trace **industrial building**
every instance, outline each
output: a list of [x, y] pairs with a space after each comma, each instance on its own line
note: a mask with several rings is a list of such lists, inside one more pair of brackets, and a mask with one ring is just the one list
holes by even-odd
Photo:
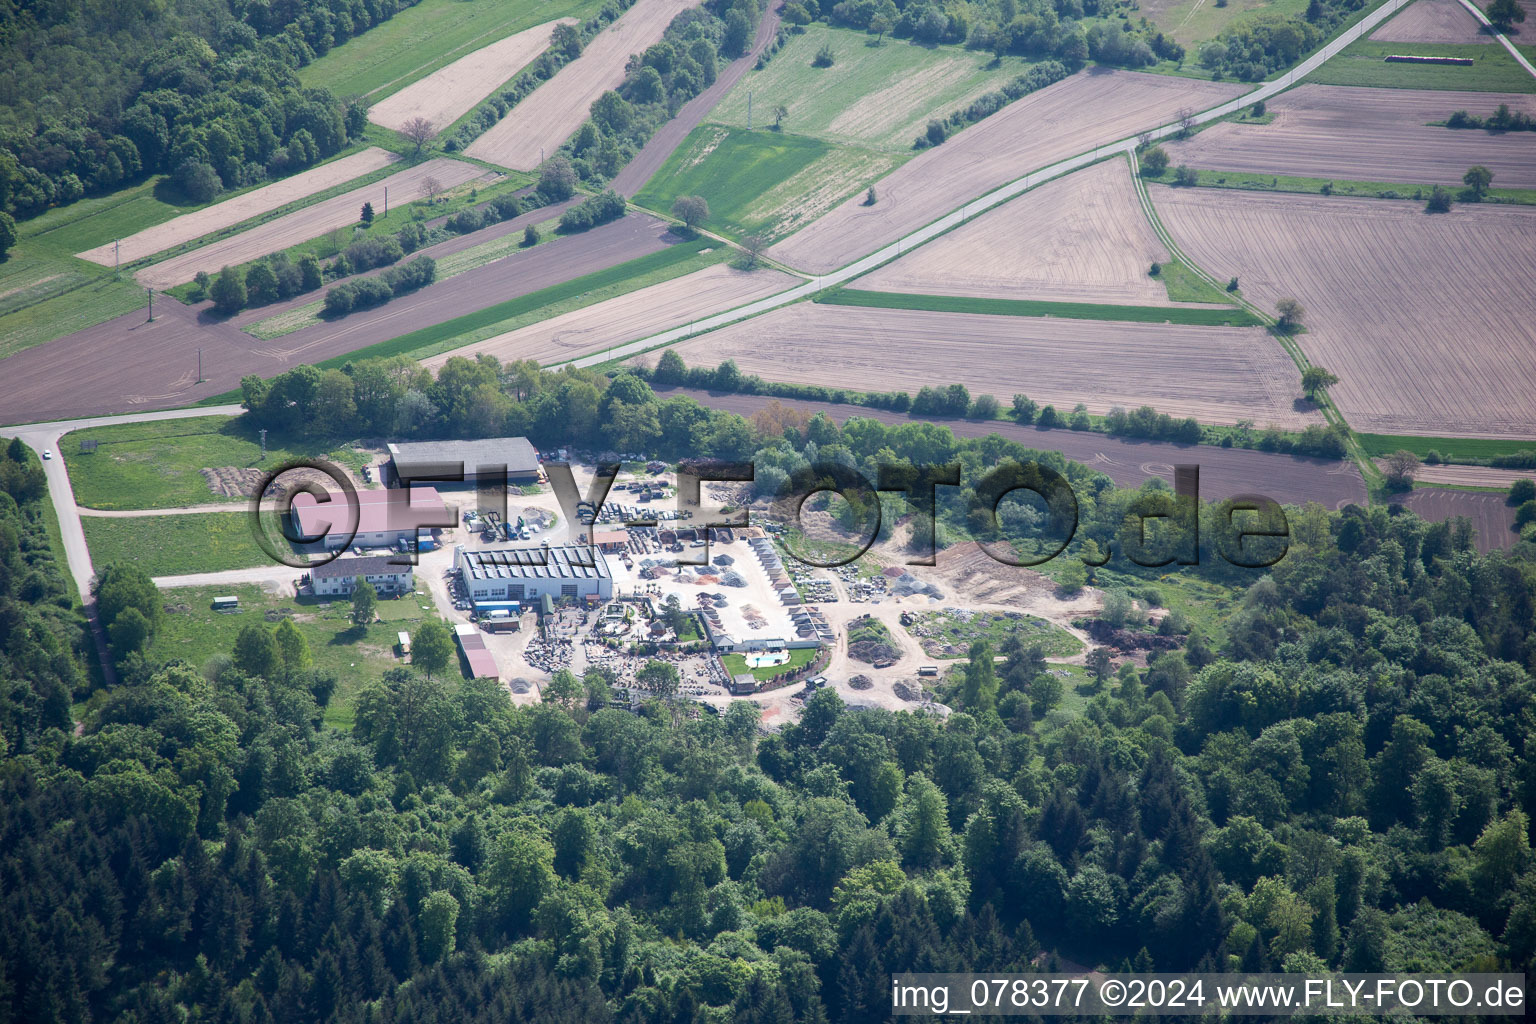
[[566, 598], [594, 601], [609, 601], [613, 595], [613, 579], [604, 553], [585, 546], [537, 546], [473, 549], [461, 545], [455, 548], [454, 564], [460, 575], [463, 587], [478, 610], [531, 604], [545, 597], [555, 600]]
[[388, 554], [362, 557], [338, 558], [324, 564], [315, 566], [309, 571], [315, 596], [346, 596], [352, 593], [358, 577], [362, 577], [381, 594], [401, 594], [414, 592], [413, 568], [409, 563], [399, 564], [392, 561]]
[[516, 484], [536, 483], [540, 477], [540, 461], [534, 446], [524, 437], [389, 443], [387, 447], [390, 457], [383, 478], [392, 486], [398, 486], [402, 475], [421, 474], [437, 475], [444, 466], [461, 464], [465, 484], [502, 484], [501, 467], [505, 467], [505, 482]]
[[499, 671], [494, 657], [485, 644], [483, 635], [472, 625], [460, 623], [454, 626], [455, 635], [467, 663], [472, 678], [499, 678]]
[[[420, 534], [430, 534], [429, 523], [442, 527], [453, 527], [452, 518], [439, 492], [432, 486], [417, 485], [409, 489], [373, 489], [356, 491], [357, 511], [356, 530], [348, 532], [351, 516], [346, 495], [332, 490], [329, 502], [320, 502], [311, 494], [301, 493], [293, 498], [292, 510], [298, 534], [307, 537], [323, 536], [320, 543], [327, 551], [349, 546], [374, 547], [395, 547], [401, 539], [416, 540]], [[422, 547], [427, 550], [431, 542], [423, 540]]]

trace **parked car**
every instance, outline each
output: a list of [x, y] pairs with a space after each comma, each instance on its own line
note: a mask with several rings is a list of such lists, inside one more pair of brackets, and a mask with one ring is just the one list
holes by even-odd
[[42, 459], [46, 461], [47, 460], [51, 460], [52, 456], [51, 454], [51, 450], [45, 449], [42, 453]]

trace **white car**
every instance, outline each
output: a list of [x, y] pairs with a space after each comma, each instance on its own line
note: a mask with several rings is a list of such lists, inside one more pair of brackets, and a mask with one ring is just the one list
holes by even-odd
[[51, 460], [52, 456], [50, 450], [45, 449], [42, 453], [42, 460]]

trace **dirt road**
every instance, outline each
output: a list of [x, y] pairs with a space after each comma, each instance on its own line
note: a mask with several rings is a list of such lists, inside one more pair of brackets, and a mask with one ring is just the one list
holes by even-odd
[[[536, 247], [373, 309], [268, 341], [254, 339], [231, 324], [166, 298], [156, 303], [156, 322], [148, 323], [139, 311], [4, 359], [5, 388], [0, 393], [0, 422], [18, 423], [75, 416], [156, 409], [183, 405], [235, 389], [244, 374], [272, 376], [301, 363], [322, 361], [657, 251], [673, 241], [662, 222], [645, 215], [633, 214], [611, 224]], [[204, 381], [197, 381], [198, 353], [202, 351]]]

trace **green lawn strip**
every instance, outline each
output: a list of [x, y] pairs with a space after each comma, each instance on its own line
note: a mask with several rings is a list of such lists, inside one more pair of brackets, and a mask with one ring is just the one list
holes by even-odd
[[1432, 450], [1437, 451], [1444, 461], [1451, 462], [1470, 460], [1484, 461], [1497, 456], [1536, 451], [1536, 439], [1497, 439], [1368, 434], [1362, 433], [1357, 435], [1365, 451], [1373, 457], [1383, 457], [1399, 450], [1409, 451], [1423, 458]]
[[[273, 627], [284, 618], [290, 618], [308, 643], [315, 668], [334, 674], [338, 685], [325, 711], [325, 722], [333, 728], [350, 729], [356, 694], [365, 684], [380, 679], [387, 669], [405, 664], [394, 654], [399, 630], [414, 631], [412, 623], [436, 615], [420, 608], [432, 602], [422, 595], [378, 602], [382, 620], [360, 630], [349, 620], [350, 604], [347, 600], [320, 601], [271, 595], [258, 586], [243, 584], [168, 589], [162, 592], [169, 610], [147, 653], [151, 660], [183, 659], [198, 669], [213, 655], [230, 653], [241, 629], [252, 625]], [[216, 612], [211, 609], [213, 596], [233, 595], [241, 599], [239, 612]]]
[[[1433, 186], [1418, 184], [1357, 181], [1341, 179], [1268, 175], [1251, 172], [1199, 169], [1197, 173], [1199, 187], [1367, 198], [1423, 200]], [[1521, 205], [1536, 205], [1536, 189], [1516, 188], [1491, 188], [1482, 201], [1490, 203]], [[1147, 179], [1171, 184], [1172, 170], [1160, 177]], [[1446, 181], [1446, 185], [1456, 185], [1459, 192], [1459, 182]]]
[[[348, 445], [337, 446], [332, 442], [287, 441], [275, 432], [268, 432], [266, 460], [262, 460], [260, 436], [241, 417], [211, 416], [94, 427], [69, 433], [59, 440], [77, 501], [84, 507], [107, 510], [170, 508], [235, 501], [214, 492], [202, 474], [202, 469], [275, 467], [295, 458], [324, 458], [358, 471], [368, 458]], [[97, 441], [95, 451], [81, 451], [80, 441]]]
[[818, 297], [815, 301], [826, 304], [946, 312], [1152, 323], [1171, 323], [1195, 326], [1254, 326], [1262, 323], [1250, 313], [1230, 306], [1211, 308], [1129, 306], [1087, 303], [921, 295], [841, 289]]
[[[1175, 257], [1161, 264], [1158, 276], [1164, 285], [1170, 301], [1212, 303], [1233, 302], [1233, 295], [1214, 286], [1180, 258]], [[1267, 322], [1245, 309], [1243, 324], [1261, 325]]]
[[336, 47], [301, 70], [299, 79], [306, 88], [326, 87], [339, 96], [362, 95], [372, 102], [391, 94], [470, 53], [517, 32], [563, 16], [587, 18], [601, 7], [601, 0], [563, 0], [551, 4], [542, 0], [517, 0], [495, 3], [467, 3], [462, 0], [423, 0], [419, 4], [401, 11], [382, 23]]
[[[533, 314], [527, 322], [536, 322], [572, 308], [579, 308], [614, 294], [623, 294], [650, 283], [697, 270], [729, 257], [714, 240], [700, 239], [677, 245], [453, 319], [316, 364], [323, 368], [339, 368], [349, 361], [405, 354], [419, 359], [521, 326], [520, 318]], [[713, 247], [715, 251], [697, 260], [700, 250]]]
[[93, 564], [98, 568], [117, 563], [130, 564], [153, 576], [178, 575], [247, 568], [274, 564], [254, 539], [247, 513], [243, 511], [119, 518], [82, 516], [82, 523]]
[[794, 671], [811, 662], [817, 654], [817, 648], [796, 648], [788, 651], [789, 661], [783, 664], [756, 668], [748, 668], [744, 655], [734, 653], [723, 655], [722, 659], [727, 671], [732, 677], [742, 674], [750, 674], [760, 683]]
[[[1536, 92], [1536, 80], [1499, 44], [1463, 44], [1391, 42], [1362, 39], [1350, 45], [1307, 77], [1304, 81], [1322, 84], [1390, 88], [1500, 92]], [[1472, 65], [1438, 65], [1385, 62], [1387, 55], [1470, 57], [1477, 62]]]
[[[1021, 613], [967, 612], [952, 610], [920, 614], [917, 625], [908, 629], [929, 657], [940, 660], [968, 657], [971, 643], [982, 640], [990, 642], [996, 654], [1007, 639], [1016, 635], [1027, 645], [1037, 648], [1045, 657], [1069, 657], [1082, 651], [1083, 643], [1062, 628], [1042, 619]], [[926, 630], [921, 636], [915, 629]]]
[[[769, 130], [747, 130], [709, 123], [693, 130], [634, 199], [635, 204], [660, 212], [669, 212], [677, 196], [700, 195], [709, 203], [710, 215], [702, 227], [736, 238], [755, 233], [776, 236], [775, 224], [783, 217], [761, 217], [751, 212], [766, 195], [815, 164], [825, 180], [835, 177], [842, 164], [857, 164], [873, 153], [853, 146], [836, 146], [809, 136]], [[883, 176], [897, 158], [891, 154], [878, 154]], [[861, 178], [845, 190], [850, 195], [868, 184]], [[815, 180], [804, 182], [806, 193], [814, 191]]]
[[[956, 46], [924, 46], [907, 39], [886, 38], [880, 45], [865, 31], [813, 23], [802, 34], [792, 35], [768, 64], [745, 74], [711, 113], [712, 119], [731, 127], [747, 128], [750, 93], [751, 126], [758, 129], [773, 126], [778, 105], [787, 107], [784, 129], [832, 141], [907, 153], [929, 118], [943, 118], [986, 92], [999, 90], [1029, 63], [1013, 57], [997, 62], [990, 53]], [[824, 46], [835, 54], [830, 67], [813, 67], [813, 59]], [[874, 110], [882, 93], [906, 110]], [[913, 94], [913, 82], [924, 84], [920, 94]], [[862, 116], [861, 102], [870, 116]]]
[[[508, 256], [552, 241], [559, 237], [553, 230], [559, 216], [554, 216], [535, 225], [542, 235], [534, 247], [524, 244], [525, 233], [514, 231], [497, 238], [437, 259], [435, 281], [441, 282]], [[324, 299], [314, 301], [247, 325], [243, 330], [257, 338], [269, 340], [324, 322], [320, 314], [324, 307]], [[402, 262], [407, 262], [415, 256], [407, 256]]]

